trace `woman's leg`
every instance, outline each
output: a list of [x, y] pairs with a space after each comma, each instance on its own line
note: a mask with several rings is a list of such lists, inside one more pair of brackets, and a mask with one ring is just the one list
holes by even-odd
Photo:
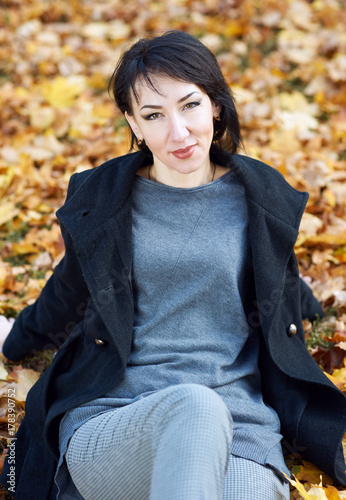
[[86, 500], [100, 498], [107, 500], [179, 500], [183, 499], [196, 500], [221, 500], [225, 473], [227, 469], [228, 453], [232, 437], [232, 421], [229, 413], [221, 398], [212, 390], [196, 384], [181, 384], [160, 391], [126, 407], [110, 411], [93, 418], [79, 428], [72, 437], [66, 455], [66, 461], [72, 478], [81, 494]]
[[231, 455], [229, 458], [228, 467], [224, 483], [223, 500], [289, 500], [290, 496], [289, 488], [289, 484], [282, 481], [276, 473], [269, 467], [261, 465], [253, 461]]

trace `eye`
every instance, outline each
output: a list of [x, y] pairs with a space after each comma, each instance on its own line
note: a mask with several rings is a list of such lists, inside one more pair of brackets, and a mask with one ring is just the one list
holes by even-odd
[[191, 102], [186, 104], [184, 107], [186, 109], [192, 109], [200, 105], [201, 103], [197, 101], [193, 102]]
[[145, 115], [145, 120], [146, 120], [150, 121], [155, 120], [159, 118], [161, 114], [159, 113], [153, 113], [151, 114], [150, 114], [146, 116]]

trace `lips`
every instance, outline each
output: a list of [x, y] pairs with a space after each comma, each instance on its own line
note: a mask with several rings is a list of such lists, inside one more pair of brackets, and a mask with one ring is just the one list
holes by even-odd
[[191, 157], [194, 153], [196, 146], [197, 145], [192, 145], [185, 148], [172, 151], [172, 154], [177, 158], [182, 159], [186, 159]]

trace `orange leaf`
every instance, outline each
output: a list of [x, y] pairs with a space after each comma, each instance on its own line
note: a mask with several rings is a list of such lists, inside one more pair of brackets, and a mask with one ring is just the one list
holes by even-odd
[[334, 334], [331, 340], [334, 344], [335, 343], [346, 341], [346, 332], [343, 332], [339, 331]]
[[326, 496], [328, 500], [340, 500], [341, 497], [340, 496], [338, 491], [335, 487], [328, 485], [325, 490]]

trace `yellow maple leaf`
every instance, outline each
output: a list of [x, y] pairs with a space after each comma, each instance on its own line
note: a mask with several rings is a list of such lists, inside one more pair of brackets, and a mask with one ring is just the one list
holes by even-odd
[[72, 106], [77, 98], [83, 90], [83, 86], [73, 78], [69, 78], [58, 76], [52, 81], [46, 81], [40, 86], [41, 92], [46, 101], [53, 107], [58, 109], [65, 108]]

